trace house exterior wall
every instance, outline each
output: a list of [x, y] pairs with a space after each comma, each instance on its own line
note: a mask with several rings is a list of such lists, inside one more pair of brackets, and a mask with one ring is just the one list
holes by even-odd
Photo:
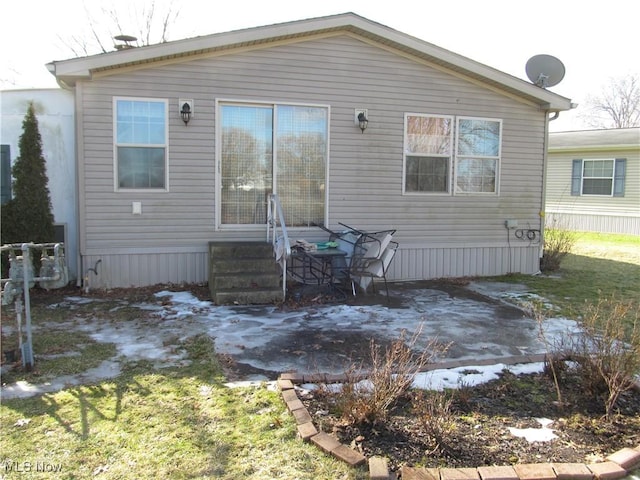
[[[635, 147], [618, 148], [614, 145], [597, 148], [566, 148], [550, 149], [548, 163], [546, 197], [546, 226], [551, 227], [559, 227], [579, 231], [640, 235], [640, 135], [637, 139], [639, 144]], [[623, 196], [571, 196], [572, 164], [574, 159], [615, 159], [626, 158], [625, 192]]]
[[75, 279], [77, 275], [78, 261], [78, 224], [76, 206], [77, 201], [76, 188], [74, 96], [72, 92], [60, 89], [34, 89], [30, 90], [6, 90], [0, 92], [1, 127], [0, 134], [0, 144], [9, 145], [12, 166], [19, 154], [19, 140], [23, 132], [22, 125], [30, 102], [34, 103], [35, 110], [42, 142], [42, 149], [46, 164], [49, 190], [55, 224], [65, 228], [65, 254], [70, 278]]
[[[93, 286], [112, 287], [171, 282], [207, 282], [207, 242], [214, 240], [265, 240], [265, 228], [236, 230], [216, 228], [216, 100], [228, 100], [325, 105], [329, 108], [328, 226], [336, 231], [342, 228], [338, 222], [368, 230], [395, 228], [400, 246], [389, 276], [397, 280], [502, 274], [509, 272], [537, 273], [539, 263], [546, 114], [538, 108], [401, 54], [344, 34], [319, 37], [307, 41], [236, 52], [103, 76], [76, 84], [80, 131], [78, 147], [81, 223], [80, 244], [85, 271], [100, 261], [97, 274], [89, 274]], [[498, 195], [402, 195], [404, 116], [406, 112], [496, 118], [502, 119], [502, 153]], [[160, 193], [114, 192], [113, 141], [113, 96], [164, 98], [169, 99], [169, 191]], [[194, 99], [194, 116], [186, 127], [178, 115], [178, 98]], [[515, 219], [521, 227], [539, 232], [533, 240], [522, 240], [504, 226], [507, 219]], [[370, 126], [363, 134], [354, 124], [355, 108], [368, 108]], [[290, 231], [292, 239], [327, 240], [321, 229]], [[132, 202], [142, 202], [142, 215], [132, 215]]]

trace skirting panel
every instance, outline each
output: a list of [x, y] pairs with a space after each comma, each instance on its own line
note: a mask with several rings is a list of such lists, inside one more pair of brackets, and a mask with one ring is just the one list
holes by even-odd
[[[401, 245], [391, 265], [387, 278], [396, 281], [481, 276], [495, 276], [510, 273], [521, 273], [531, 274], [539, 272], [539, 246], [435, 248], [420, 247], [410, 248]], [[197, 252], [167, 253], [148, 253], [93, 255], [83, 257], [83, 269], [84, 285], [88, 284], [89, 288], [120, 288], [167, 284], [204, 283], [208, 281], [208, 252]]]
[[553, 213], [547, 212], [545, 221], [547, 228], [561, 227], [569, 230], [589, 232], [640, 235], [640, 216], [593, 215], [589, 215], [558, 213]]
[[401, 248], [399, 249], [388, 273], [388, 279], [399, 280], [412, 280], [485, 276], [496, 276], [511, 273], [533, 274], [539, 272], [539, 263], [540, 247], [536, 245], [528, 246], [494, 247]]
[[84, 281], [83, 285], [87, 285], [91, 288], [121, 288], [146, 286], [160, 284], [207, 283], [208, 257], [207, 251], [201, 252], [159, 253], [113, 254], [84, 256], [82, 260]]

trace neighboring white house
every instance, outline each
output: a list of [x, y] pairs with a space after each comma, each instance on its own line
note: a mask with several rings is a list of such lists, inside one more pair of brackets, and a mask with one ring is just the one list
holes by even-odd
[[640, 128], [628, 128], [550, 133], [546, 193], [546, 224], [550, 227], [556, 226], [573, 230], [640, 235]]
[[29, 89], [25, 90], [10, 90], [0, 91], [0, 112], [1, 116], [0, 143], [2, 147], [2, 163], [1, 167], [2, 187], [2, 204], [10, 197], [11, 177], [11, 167], [19, 154], [19, 139], [23, 132], [23, 123], [29, 104], [33, 101], [42, 142], [42, 149], [46, 164], [49, 190], [56, 229], [56, 240], [65, 242], [65, 252], [70, 278], [75, 279], [77, 275], [78, 261], [78, 246], [77, 197], [76, 174], [74, 99], [73, 93], [62, 89]]
[[[571, 109], [570, 99], [351, 13], [205, 36], [57, 62], [47, 65], [60, 84], [75, 95], [76, 114], [80, 259], [83, 272], [100, 262], [92, 286], [122, 287], [171, 282], [207, 282], [209, 241], [265, 240], [266, 196], [273, 191], [281, 198], [292, 238], [326, 241], [326, 234], [317, 224], [339, 231], [341, 223], [368, 230], [395, 228], [400, 247], [388, 277], [399, 280], [538, 272], [541, 243], [544, 171], [550, 114]], [[361, 132], [357, 119], [359, 112], [366, 115], [369, 127]], [[192, 115], [187, 124], [180, 113], [186, 103]]]

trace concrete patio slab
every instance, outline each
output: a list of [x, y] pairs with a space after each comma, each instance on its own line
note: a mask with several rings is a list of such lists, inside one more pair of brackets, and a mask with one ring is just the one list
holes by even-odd
[[[536, 358], [547, 350], [540, 336], [541, 326], [549, 342], [556, 336], [577, 331], [577, 323], [563, 318], [550, 318], [540, 325], [509, 301], [528, 297], [522, 286], [489, 282], [473, 282], [465, 286], [423, 281], [390, 285], [390, 298], [377, 294], [361, 295], [339, 304], [319, 304], [311, 302], [297, 306], [216, 306], [212, 302], [198, 300], [191, 292], [178, 289], [157, 291], [155, 303], [128, 305], [141, 309], [140, 319], [116, 324], [95, 317], [71, 319], [68, 326], [89, 335], [96, 341], [115, 343], [118, 355], [97, 368], [79, 375], [61, 377], [42, 385], [20, 384], [2, 386], [3, 398], [21, 397], [60, 390], [65, 387], [118, 376], [122, 360], [147, 360], [160, 367], [178, 365], [188, 360], [175, 344], [195, 335], [204, 334], [214, 338], [216, 351], [224, 356], [234, 368], [235, 380], [250, 381], [275, 380], [283, 372], [292, 372], [279, 378], [307, 382], [316, 377], [334, 378], [353, 365], [367, 365], [372, 341], [384, 348], [404, 334], [407, 339], [419, 331], [415, 349], [426, 349], [434, 339], [450, 346], [445, 354], [432, 360], [450, 365], [468, 365], [454, 375], [466, 375], [465, 381], [475, 374], [468, 366], [471, 359], [479, 365], [496, 364], [496, 359]], [[74, 303], [101, 300], [81, 297], [67, 297], [62, 304], [50, 308], [65, 308]]]

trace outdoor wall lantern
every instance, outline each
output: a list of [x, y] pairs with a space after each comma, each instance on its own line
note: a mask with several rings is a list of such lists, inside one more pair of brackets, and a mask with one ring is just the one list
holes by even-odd
[[193, 100], [186, 100], [180, 99], [179, 102], [180, 110], [180, 114], [183, 121], [186, 126], [191, 119], [193, 112]]
[[357, 117], [358, 123], [359, 128], [360, 128], [362, 133], [364, 133], [365, 129], [367, 129], [368, 125], [368, 120], [366, 116], [366, 112], [363, 111], [359, 113]]

